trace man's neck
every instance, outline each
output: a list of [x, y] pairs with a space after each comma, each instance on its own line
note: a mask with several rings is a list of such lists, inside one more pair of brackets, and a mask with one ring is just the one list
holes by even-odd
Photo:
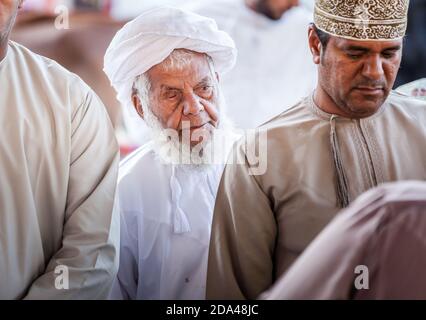
[[314, 93], [314, 101], [318, 108], [327, 113], [336, 115], [348, 118], [350, 118], [351, 117], [344, 112], [340, 110], [340, 109], [329, 95], [324, 91], [320, 85], [318, 85]]

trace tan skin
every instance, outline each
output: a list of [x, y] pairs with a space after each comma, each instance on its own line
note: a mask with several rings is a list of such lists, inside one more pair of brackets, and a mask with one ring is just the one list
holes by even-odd
[[[206, 58], [205, 54], [194, 53], [193, 59], [190, 65], [183, 70], [165, 70], [160, 64], [153, 67], [147, 72], [151, 83], [150, 102], [151, 110], [161, 123], [163, 128], [177, 130], [182, 136], [182, 121], [188, 121], [190, 125], [190, 131], [191, 137], [195, 130], [205, 130], [210, 134], [218, 125], [218, 110], [216, 102], [217, 93], [215, 87], [215, 83]], [[144, 117], [143, 110], [140, 99], [136, 94], [132, 96], [134, 107], [138, 113], [142, 118]], [[197, 144], [201, 141], [193, 141], [191, 147]]]
[[7, 51], [7, 47], [11, 30], [15, 21], [18, 10], [22, 7], [23, 0], [0, 0], [0, 61], [5, 57]]
[[273, 20], [279, 20], [285, 12], [295, 6], [299, 6], [299, 0], [245, 0], [246, 5], [253, 10]]
[[402, 40], [384, 41], [366, 41], [350, 40], [332, 36], [324, 50], [314, 29], [309, 27], [309, 44], [313, 57], [314, 63], [318, 65], [318, 84], [314, 95], [314, 99], [319, 108], [328, 113], [338, 115], [346, 118], [357, 119], [368, 117], [376, 113], [388, 96], [393, 86], [400, 66], [402, 54]]

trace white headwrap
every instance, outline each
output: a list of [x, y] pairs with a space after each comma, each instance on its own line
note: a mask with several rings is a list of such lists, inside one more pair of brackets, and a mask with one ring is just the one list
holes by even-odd
[[121, 104], [128, 107], [136, 114], [131, 102], [132, 86], [136, 78], [164, 60], [176, 49], [186, 49], [209, 55], [212, 59], [216, 73], [223, 74], [232, 69], [235, 64], [237, 52], [233, 41], [227, 33], [219, 30], [214, 20], [183, 10], [166, 6], [162, 6], [145, 12], [125, 25], [115, 36], [106, 52], [104, 60], [104, 70], [111, 82], [117, 93], [117, 97]]

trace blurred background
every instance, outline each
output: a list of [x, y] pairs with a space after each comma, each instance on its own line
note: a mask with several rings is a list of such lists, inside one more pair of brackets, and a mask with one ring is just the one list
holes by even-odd
[[[141, 144], [136, 135], [132, 135], [132, 127], [123, 120], [122, 110], [115, 98], [115, 94], [102, 70], [104, 53], [115, 33], [129, 20], [146, 10], [155, 6], [166, 4], [188, 8], [195, 2], [198, 7], [206, 3], [206, 7], [217, 0], [25, 0], [24, 7], [21, 11], [12, 35], [12, 40], [19, 42], [36, 52], [55, 60], [71, 71], [77, 74], [94, 89], [103, 101], [114, 125], [121, 147], [122, 156], [126, 154]], [[426, 76], [426, 0], [411, 0], [407, 36], [405, 41], [403, 62], [395, 87]], [[64, 14], [64, 10], [69, 10], [69, 29], [54, 27], [59, 15]], [[307, 11], [312, 12], [314, 0], [295, 1]], [[265, 50], [262, 55], [256, 57], [259, 61], [269, 59], [269, 51]], [[283, 46], [290, 45], [284, 41], [280, 42], [279, 35], [275, 34], [275, 43]], [[220, 6], [226, 2], [240, 2], [244, 0], [219, 0], [216, 6]], [[222, 15], [235, 15], [236, 13], [222, 10]], [[297, 41], [306, 42], [305, 36], [300, 36]]]

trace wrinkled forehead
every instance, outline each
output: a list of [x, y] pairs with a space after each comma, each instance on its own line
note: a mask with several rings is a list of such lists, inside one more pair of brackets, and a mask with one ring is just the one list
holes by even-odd
[[164, 85], [168, 85], [172, 87], [176, 87], [180, 86], [184, 83], [193, 86], [203, 82], [212, 82], [214, 75], [211, 65], [206, 54], [192, 52], [189, 54], [184, 53], [172, 55], [174, 53], [161, 63], [151, 68], [148, 72], [148, 76], [153, 86]]

